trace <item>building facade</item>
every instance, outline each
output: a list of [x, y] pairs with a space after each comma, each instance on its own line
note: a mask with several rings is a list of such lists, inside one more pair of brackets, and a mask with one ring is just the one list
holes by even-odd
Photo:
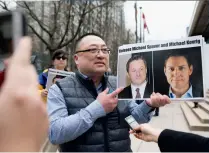
[[196, 2], [193, 13], [191, 21], [188, 32], [188, 36], [192, 36], [201, 35], [204, 37], [206, 42], [209, 43], [209, 14], [209, 0], [204, 0], [200, 1], [196, 1]]

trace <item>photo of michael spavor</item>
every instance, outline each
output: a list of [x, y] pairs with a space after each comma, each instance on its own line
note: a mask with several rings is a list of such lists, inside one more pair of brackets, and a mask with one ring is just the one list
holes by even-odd
[[171, 98], [179, 99], [178, 98], [184, 99], [203, 98], [204, 96], [203, 77], [202, 62], [201, 47], [189, 47], [191, 48], [169, 49], [171, 50], [155, 51], [153, 53], [154, 85], [155, 90], [154, 91], [162, 94], [166, 94]]
[[[118, 75], [118, 86], [122, 86], [125, 87], [124, 89], [118, 96], [119, 99], [140, 99], [149, 98], [153, 91], [153, 87], [152, 68], [152, 52], [145, 52], [141, 53], [137, 53], [128, 55], [121, 55], [119, 56]], [[125, 58], [127, 60], [121, 60]]]

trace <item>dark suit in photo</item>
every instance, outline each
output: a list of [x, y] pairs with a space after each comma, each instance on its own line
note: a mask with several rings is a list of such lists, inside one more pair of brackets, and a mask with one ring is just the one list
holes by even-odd
[[203, 97], [203, 89], [196, 88], [195, 86], [192, 86], [193, 90], [192, 88], [193, 97], [195, 98], [196, 97]]
[[[131, 85], [130, 85], [126, 87], [125, 87], [123, 91], [120, 93], [119, 92], [118, 98], [123, 99], [132, 99], [132, 92]], [[143, 98], [150, 98], [151, 93], [152, 95], [153, 90], [153, 86], [151, 84], [147, 83], [147, 85], [146, 85], [144, 94]]]

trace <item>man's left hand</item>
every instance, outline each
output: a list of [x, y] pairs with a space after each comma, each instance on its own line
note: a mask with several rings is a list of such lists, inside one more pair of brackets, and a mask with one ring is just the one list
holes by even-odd
[[152, 93], [152, 96], [151, 94], [150, 99], [146, 100], [146, 102], [149, 106], [154, 107], [159, 107], [167, 105], [165, 104], [170, 104], [171, 102], [171, 101], [167, 95], [162, 95], [159, 93]]

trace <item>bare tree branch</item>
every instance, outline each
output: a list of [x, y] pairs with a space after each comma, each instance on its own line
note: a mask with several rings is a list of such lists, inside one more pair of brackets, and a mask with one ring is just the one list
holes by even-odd
[[105, 6], [106, 6], [112, 2], [111, 0], [106, 0], [108, 1], [102, 4], [98, 5], [97, 5], [94, 7], [85, 12], [85, 14], [87, 14], [91, 12], [95, 9]]
[[110, 3], [111, 1], [109, 0], [106, 2], [100, 5], [96, 6], [92, 8], [87, 11], [86, 10], [88, 2], [87, 0], [86, 1], [86, 2], [83, 9], [82, 14], [80, 16], [79, 25], [78, 23], [77, 29], [75, 33], [72, 37], [72, 38], [68, 40], [64, 43], [62, 45], [62, 43], [64, 40], [65, 35], [66, 36], [68, 29], [69, 22], [67, 25], [64, 36], [64, 38], [63, 36], [58, 46], [58, 48], [61, 48], [67, 45], [73, 41], [77, 36], [80, 30], [82, 24], [86, 15], [87, 14], [91, 12], [95, 9], [101, 7], [102, 7]]
[[54, 14], [55, 12], [54, 17], [54, 26], [52, 32], [52, 36], [53, 36], [57, 29], [57, 18], [58, 14], [60, 11], [61, 6], [62, 2], [61, 4], [62, 1], [58, 1], [58, 7], [56, 7], [56, 2], [53, 2], [54, 6]]
[[[43, 35], [39, 33], [38, 32], [33, 24], [28, 24], [29, 27], [36, 36], [40, 39], [50, 52], [51, 53], [55, 50], [62, 48], [74, 42], [75, 39], [78, 35], [83, 25], [87, 24], [91, 22], [86, 23], [86, 17], [88, 13], [89, 15], [89, 21], [92, 18], [90, 13], [97, 9], [101, 8], [105, 6], [108, 8], [112, 6], [108, 6], [113, 2], [110, 0], [106, 0], [106, 1], [102, 3], [97, 1], [91, 4], [89, 0], [85, 0], [85, 1], [82, 5], [82, 7], [79, 12], [79, 17], [75, 15], [73, 10], [74, 8], [72, 4], [64, 4], [65, 2], [60, 0], [60, 1], [55, 2], [55, 1], [51, 3], [53, 7], [54, 8], [49, 11], [53, 12], [53, 17], [51, 16], [49, 25], [43, 22], [31, 7], [30, 7], [29, 3], [25, 2], [20, 3], [16, 2], [19, 6], [25, 9], [30, 18], [36, 22], [42, 31], [46, 33], [49, 37], [48, 37], [44, 39]], [[4, 9], [9, 11], [9, 9], [7, 6], [5, 1], [0, 1], [0, 6]], [[66, 19], [59, 19], [59, 13], [65, 13]], [[106, 22], [108, 24], [104, 25], [105, 24], [98, 21], [94, 22], [99, 22], [100, 26], [100, 27], [104, 27], [108, 25], [110, 21]], [[74, 25], [73, 20], [75, 19], [79, 19], [78, 22], [78, 26]], [[96, 17], [99, 18], [98, 15], [99, 14], [101, 14], [102, 10], [99, 10], [98, 14], [97, 13]], [[63, 12], [62, 11], [62, 5], [65, 8]], [[69, 33], [71, 33], [71, 37], [67, 37]], [[63, 5], [69, 5], [66, 7]], [[109, 20], [109, 17], [106, 19]]]
[[46, 40], [44, 40], [40, 34], [29, 24], [28, 25], [37, 37], [46, 45], [49, 50], [51, 50], [51, 48], [49, 44], [48, 44]]
[[5, 10], [7, 11], [11, 11], [8, 9], [8, 3], [7, 5], [6, 1], [2, 1], [2, 0], [0, 2], [0, 7]]
[[82, 24], [84, 20], [84, 18], [86, 14], [87, 13], [85, 13], [88, 2], [86, 0], [86, 2], [83, 9], [82, 13], [80, 17], [79, 23], [76, 31], [72, 38], [68, 40], [64, 43], [62, 44], [63, 41], [65, 36], [66, 36], [68, 30], [69, 22], [68, 23], [66, 27], [66, 31], [65, 32], [64, 37], [62, 37], [62, 39], [59, 44], [58, 47], [59, 48], [61, 48], [67, 45], [75, 39], [79, 32]]
[[41, 24], [44, 24], [40, 21], [42, 20], [39, 20], [37, 16], [35, 14], [30, 8], [26, 2], [24, 2], [24, 4], [29, 12], [29, 14], [38, 24], [41, 28], [43, 30], [50, 36], [48, 37], [52, 37], [52, 35], [49, 30], [48, 30]]
[[21, 4], [23, 3], [17, 2], [16, 3], [18, 6], [27, 10], [26, 6], [24, 5]]

